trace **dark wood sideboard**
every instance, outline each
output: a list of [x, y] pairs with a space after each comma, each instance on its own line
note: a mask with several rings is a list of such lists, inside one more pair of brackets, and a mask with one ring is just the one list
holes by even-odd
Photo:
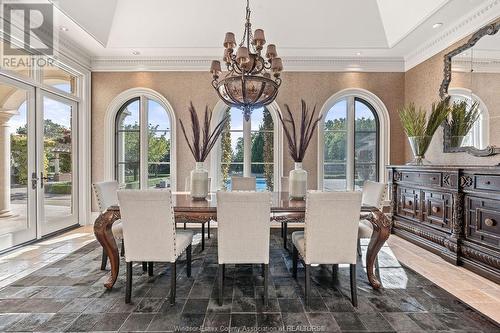
[[446, 260], [456, 265], [461, 265], [500, 284], [500, 167], [432, 166], [405, 166], [388, 166], [391, 195], [391, 206], [393, 222], [393, 233], [438, 254]]

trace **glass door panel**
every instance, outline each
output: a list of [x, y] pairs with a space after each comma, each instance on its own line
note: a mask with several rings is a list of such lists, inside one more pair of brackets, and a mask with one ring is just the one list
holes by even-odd
[[34, 170], [35, 152], [34, 127], [34, 89], [18, 82], [4, 77], [0, 77], [0, 251], [18, 245], [36, 238], [35, 194], [36, 184], [33, 189], [31, 179]]
[[39, 215], [41, 230], [41, 236], [43, 236], [78, 223], [77, 200], [77, 175], [76, 154], [77, 148], [76, 127], [76, 103], [51, 94], [45, 93], [42, 97], [42, 106], [39, 124], [40, 135], [38, 161], [40, 179], [39, 194], [39, 208]]

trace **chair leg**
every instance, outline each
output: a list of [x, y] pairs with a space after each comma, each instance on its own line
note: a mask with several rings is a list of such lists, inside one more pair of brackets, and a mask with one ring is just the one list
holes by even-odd
[[283, 232], [283, 245], [284, 249], [287, 249], [287, 223], [285, 222], [282, 224], [284, 225]]
[[356, 276], [356, 264], [350, 264], [350, 279], [351, 297], [352, 305], [355, 307], [357, 307], [357, 295]]
[[223, 273], [222, 277], [224, 281], [225, 279], [225, 264], [222, 264], [222, 275]]
[[192, 246], [191, 244], [187, 247], [186, 252], [186, 261], [187, 259], [186, 268], [187, 277], [191, 277], [191, 271], [192, 253]]
[[148, 274], [149, 276], [153, 276], [154, 275], [153, 272], [154, 272], [153, 270], [154, 266], [153, 268], [153, 262], [149, 262], [147, 263], [148, 267]]
[[202, 222], [201, 232], [202, 232], [201, 249], [201, 251], [204, 251], [205, 247], [205, 222]]
[[294, 244], [293, 246], [292, 257], [292, 275], [295, 280], [297, 277], [297, 273], [298, 255], [298, 251]]
[[184, 222], [183, 225], [183, 229], [186, 230], [186, 222]]
[[285, 223], [281, 222], [281, 236], [283, 239], [284, 235], [284, 224]]
[[121, 257], [124, 257], [125, 255], [125, 250], [124, 241], [122, 237], [121, 244]]
[[267, 307], [268, 305], [268, 295], [269, 277], [269, 264], [265, 264], [263, 265], [264, 277], [264, 306]]
[[360, 243], [360, 239], [358, 237], [357, 244], [357, 252], [359, 257], [362, 257], [362, 252]]
[[209, 240], [210, 238], [210, 220], [208, 220], [207, 225], [207, 234], [208, 232], [207, 237]]
[[101, 270], [105, 270], [106, 268], [108, 258], [106, 252], [103, 247], [102, 253]]
[[127, 262], [126, 265], [126, 284], [125, 303], [127, 304], [131, 303], [132, 282], [132, 262]]
[[171, 270], [171, 285], [170, 300], [170, 304], [173, 305], [175, 304], [176, 290], [176, 261], [171, 263], [170, 262]]
[[148, 270], [148, 266], [147, 262], [142, 262], [142, 268], [143, 272], [146, 272]]
[[338, 277], [338, 271], [339, 265], [337, 264], [333, 264], [332, 267], [332, 278], [334, 282]]
[[261, 264], [261, 276], [264, 277], [265, 277], [265, 264]]
[[218, 300], [219, 306], [222, 306], [223, 304], [223, 290], [224, 286], [223, 285], [225, 265], [223, 264], [219, 264], [218, 281]]
[[378, 254], [375, 259], [375, 271], [376, 275], [379, 279], [380, 281], [380, 270], [379, 261]]
[[310, 273], [311, 265], [307, 264], [305, 266], [305, 303], [306, 307], [309, 307], [310, 303]]

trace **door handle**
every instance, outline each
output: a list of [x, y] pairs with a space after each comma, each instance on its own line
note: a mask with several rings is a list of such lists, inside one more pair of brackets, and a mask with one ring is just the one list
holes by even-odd
[[43, 172], [41, 172], [40, 175], [40, 184], [42, 189], [44, 186], [44, 181], [48, 180], [48, 177], [44, 177]]
[[31, 178], [32, 185], [32, 189], [36, 189], [37, 187], [38, 177], [37, 179], [36, 174], [34, 171], [32, 174], [32, 180]]

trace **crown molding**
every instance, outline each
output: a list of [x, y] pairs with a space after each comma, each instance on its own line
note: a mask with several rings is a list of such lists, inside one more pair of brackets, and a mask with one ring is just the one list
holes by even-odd
[[[476, 59], [472, 62], [472, 66], [474, 70], [474, 73], [489, 73], [494, 74], [500, 73], [500, 60], [497, 58], [482, 58], [480, 59]], [[471, 69], [471, 60], [452, 60], [452, 68], [453, 72], [457, 72], [470, 73]]]
[[494, 21], [500, 17], [500, 0], [492, 0], [489, 4], [478, 7], [475, 11], [464, 16], [458, 20], [448, 29], [436, 37], [429, 40], [405, 57], [405, 72], [412, 68], [430, 58], [456, 42], [464, 38], [478, 30], [490, 22]]
[[[341, 72], [348, 71], [371, 72], [404, 72], [404, 58], [360, 57], [284, 57], [283, 60], [286, 71], [302, 71]], [[130, 57], [93, 57], [91, 63], [91, 71], [106, 71], [204, 71], [208, 73], [213, 57]]]

